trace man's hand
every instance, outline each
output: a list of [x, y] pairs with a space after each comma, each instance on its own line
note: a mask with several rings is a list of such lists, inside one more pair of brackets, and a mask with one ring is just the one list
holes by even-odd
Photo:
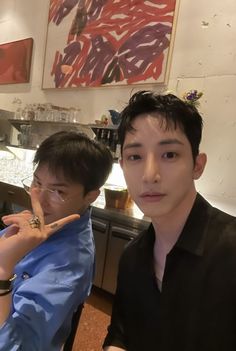
[[[13, 273], [15, 265], [27, 254], [36, 247], [49, 238], [52, 234], [60, 229], [66, 224], [79, 218], [78, 214], [71, 215], [64, 218], [60, 219], [45, 226], [43, 212], [38, 197], [38, 193], [37, 189], [32, 189], [31, 198], [33, 213], [26, 211], [20, 212], [22, 213], [13, 214], [2, 217], [2, 221], [9, 226], [5, 231], [4, 236], [0, 240], [0, 279], [8, 279]], [[32, 228], [30, 222], [29, 222], [33, 215], [37, 216], [39, 218], [40, 224], [39, 228]]]

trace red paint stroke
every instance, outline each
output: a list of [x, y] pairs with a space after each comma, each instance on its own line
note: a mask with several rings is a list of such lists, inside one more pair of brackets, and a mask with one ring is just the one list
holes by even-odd
[[4, 84], [25, 83], [29, 82], [30, 77], [31, 57], [32, 56], [33, 40], [31, 37], [26, 39], [20, 40], [12, 42], [6, 43], [0, 45], [0, 84]]
[[[115, 83], [126, 83], [131, 84], [144, 82], [149, 79], [157, 81], [163, 70], [164, 58], [168, 51], [173, 22], [173, 18], [176, 0], [151, 0], [147, 1], [135, 0], [99, 0], [86, 0], [82, 1], [74, 0], [50, 0], [49, 20], [59, 26], [63, 19], [77, 6], [76, 15], [71, 26], [64, 51], [60, 56], [56, 52], [52, 72], [56, 87], [89, 86], [97, 86]], [[62, 64], [69, 66], [68, 74], [63, 73], [61, 69]]]

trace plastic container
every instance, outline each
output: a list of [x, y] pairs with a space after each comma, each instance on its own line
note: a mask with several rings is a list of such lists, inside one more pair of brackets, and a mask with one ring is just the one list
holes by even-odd
[[130, 196], [127, 189], [123, 188], [124, 187], [112, 186], [105, 186], [104, 189], [105, 197], [106, 207], [109, 207], [119, 209], [129, 209], [133, 207], [133, 201]]

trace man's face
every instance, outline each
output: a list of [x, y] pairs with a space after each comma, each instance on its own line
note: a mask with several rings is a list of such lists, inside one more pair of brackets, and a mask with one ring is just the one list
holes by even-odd
[[125, 138], [121, 163], [128, 188], [131, 196], [143, 213], [153, 219], [173, 215], [179, 209], [188, 207], [196, 193], [194, 184], [194, 180], [199, 178], [204, 168], [205, 162], [205, 155], [202, 154], [198, 156], [194, 165], [190, 144], [187, 138], [180, 128], [165, 130], [165, 122], [161, 123], [161, 119], [157, 117], [153, 117], [149, 115], [140, 115], [134, 121], [132, 125], [136, 130], [127, 133]]
[[[49, 170], [47, 166], [43, 164], [38, 166], [34, 173], [34, 176], [32, 185], [37, 187], [41, 189], [39, 197], [39, 200], [43, 210], [45, 222], [46, 225], [61, 218], [67, 216], [71, 214], [77, 213], [82, 214], [90, 204], [93, 200], [94, 201], [99, 193], [99, 191], [96, 191], [96, 197], [94, 192], [90, 192], [84, 196], [84, 190], [83, 186], [77, 183], [68, 182], [61, 173], [56, 174], [52, 174]], [[94, 194], [94, 198], [92, 197]]]

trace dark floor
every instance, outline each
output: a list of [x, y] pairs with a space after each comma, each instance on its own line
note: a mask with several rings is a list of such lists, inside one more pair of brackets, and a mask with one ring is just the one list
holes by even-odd
[[110, 316], [112, 307], [113, 295], [109, 294], [104, 291], [94, 287], [90, 296], [86, 302], [81, 316], [73, 348], [73, 351], [102, 351], [102, 345], [110, 320]]

